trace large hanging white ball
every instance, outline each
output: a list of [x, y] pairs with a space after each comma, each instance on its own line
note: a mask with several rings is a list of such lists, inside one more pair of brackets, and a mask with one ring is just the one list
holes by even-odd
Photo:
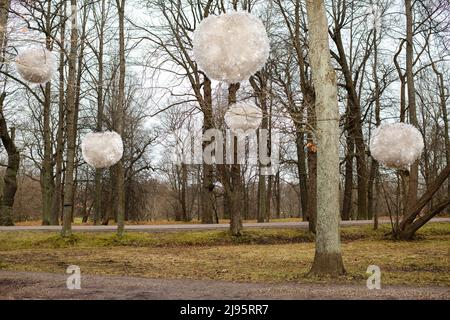
[[258, 129], [261, 124], [263, 115], [260, 109], [255, 105], [251, 103], [244, 102], [240, 102], [230, 106], [225, 115], [225, 121], [227, 125], [230, 129], [234, 131], [241, 130], [245, 131], [250, 130], [254, 130]]
[[16, 70], [24, 80], [32, 83], [39, 84], [44, 84], [50, 81], [56, 69], [56, 59], [54, 54], [50, 51], [44, 48], [28, 48], [22, 52], [16, 57], [15, 62]]
[[408, 169], [422, 154], [424, 147], [423, 137], [418, 129], [412, 125], [403, 123], [398, 123], [394, 124], [385, 124], [375, 129], [370, 144], [370, 149], [372, 157], [382, 164], [385, 167], [397, 169]]
[[110, 132], [100, 132], [90, 133], [85, 136], [81, 144], [82, 154], [85, 161], [91, 166], [98, 169], [110, 167], [116, 164], [123, 157], [123, 144], [121, 136], [117, 133], [112, 131]]
[[263, 68], [269, 56], [270, 50], [270, 43], [264, 25], [260, 19], [246, 12], [242, 11], [223, 14], [218, 16], [210, 16], [203, 20], [195, 31], [193, 42], [193, 47], [194, 57], [200, 69], [204, 71], [209, 78], [230, 83], [237, 83], [248, 79], [259, 70]]

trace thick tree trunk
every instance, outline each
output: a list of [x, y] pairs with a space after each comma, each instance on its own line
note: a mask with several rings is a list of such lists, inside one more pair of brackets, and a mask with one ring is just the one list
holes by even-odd
[[336, 74], [331, 65], [328, 37], [328, 25], [324, 3], [320, 0], [306, 0], [310, 37], [310, 59], [316, 95], [316, 102], [318, 145], [318, 164], [317, 175], [318, 179], [317, 198], [318, 205], [316, 233], [316, 251], [311, 273], [319, 275], [339, 275], [345, 272], [341, 255], [339, 228], [339, 115], [338, 108]]
[[8, 129], [3, 112], [4, 100], [7, 94], [3, 93], [0, 97], [0, 138], [8, 156], [7, 168], [6, 169], [3, 180], [3, 193], [0, 202], [0, 225], [6, 226], [10, 226], [14, 225], [14, 221], [12, 213], [15, 195], [17, 190], [17, 176], [20, 160], [20, 155], [14, 143], [15, 128], [11, 128], [11, 135], [8, 131]]
[[75, 88], [77, 72], [76, 67], [76, 63], [78, 43], [78, 34], [76, 18], [77, 14], [77, 0], [71, 0], [72, 13], [71, 34], [71, 43], [68, 61], [69, 66], [68, 83], [66, 105], [66, 133], [67, 145], [66, 166], [64, 188], [63, 228], [62, 229], [62, 237], [70, 236], [72, 232], [71, 228], [73, 203], [74, 197], [74, 175], [75, 165], [76, 143], [76, 124], [75, 119], [77, 119], [76, 112], [76, 88]]

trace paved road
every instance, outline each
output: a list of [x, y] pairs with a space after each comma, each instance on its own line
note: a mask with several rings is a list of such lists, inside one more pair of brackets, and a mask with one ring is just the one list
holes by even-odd
[[[222, 230], [229, 228], [229, 224], [169, 224], [165, 225], [128, 225], [124, 228], [129, 231], [148, 232], [159, 232], [182, 231]], [[245, 223], [243, 228], [277, 228], [281, 229], [286, 228], [308, 229], [308, 222], [270, 222], [268, 223]], [[57, 231], [61, 230], [61, 226], [14, 226], [12, 227], [0, 227], [0, 232], [5, 231]], [[94, 232], [111, 232], [116, 231], [117, 226], [111, 225], [113, 226], [74, 226], [71, 228], [75, 231]], [[370, 220], [363, 220], [359, 221], [342, 221], [341, 226], [348, 226], [369, 225], [374, 222]], [[431, 222], [450, 222], [450, 218], [433, 218]], [[382, 220], [379, 224], [389, 224], [389, 220]]]
[[68, 290], [66, 286], [67, 275], [63, 274], [0, 271], [0, 300], [5, 299], [137, 299], [141, 300], [176, 299], [200, 300], [215, 299], [319, 299], [440, 299], [450, 300], [450, 287], [438, 286], [417, 287], [409, 286], [382, 286], [382, 290], [368, 290], [364, 280], [359, 284], [308, 284], [292, 282], [279, 284], [259, 283], [245, 283], [205, 280], [187, 280], [147, 279], [143, 278], [81, 275], [81, 290]]

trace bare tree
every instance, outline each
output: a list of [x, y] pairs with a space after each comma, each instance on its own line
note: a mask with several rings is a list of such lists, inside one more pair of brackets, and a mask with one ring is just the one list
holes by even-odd
[[67, 145], [66, 166], [64, 186], [63, 228], [62, 231], [62, 237], [70, 236], [72, 232], [71, 230], [72, 214], [74, 203], [74, 177], [75, 165], [76, 143], [76, 131], [77, 125], [76, 121], [77, 117], [76, 112], [76, 82], [77, 74], [76, 65], [78, 45], [77, 11], [77, 0], [71, 0], [71, 19], [72, 17], [71, 26], [70, 51], [68, 61], [69, 66], [68, 83], [66, 103], [66, 129]]
[[313, 79], [316, 96], [317, 129], [318, 141], [318, 167], [317, 171], [318, 183], [317, 201], [318, 205], [316, 232], [316, 251], [311, 273], [321, 275], [328, 274], [336, 276], [345, 272], [341, 255], [339, 228], [339, 154], [338, 150], [339, 128], [339, 117], [337, 99], [337, 85], [335, 72], [331, 65], [328, 37], [328, 27], [324, 2], [315, 0], [306, 0], [310, 38], [310, 57]]

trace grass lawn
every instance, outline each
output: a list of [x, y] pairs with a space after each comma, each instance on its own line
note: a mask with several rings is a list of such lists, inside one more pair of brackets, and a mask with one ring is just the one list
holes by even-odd
[[[213, 279], [218, 280], [262, 282], [325, 282], [331, 280], [311, 278], [306, 276], [314, 257], [314, 237], [305, 230], [281, 229], [246, 230], [244, 236], [236, 238], [230, 236], [224, 231], [212, 231], [161, 233], [146, 233], [128, 232], [122, 239], [111, 233], [78, 233], [67, 239], [61, 239], [56, 232], [0, 232], [0, 270], [30, 271], [64, 273], [67, 266], [72, 264], [80, 266], [82, 273], [100, 275], [118, 275], [154, 278]], [[347, 283], [364, 283], [367, 276], [366, 271], [368, 266], [374, 264], [381, 268], [383, 284], [408, 284], [413, 286], [428, 285], [450, 286], [450, 223], [430, 223], [421, 230], [414, 241], [392, 241], [384, 235], [389, 232], [389, 225], [382, 225], [378, 231], [373, 231], [370, 226], [342, 227], [343, 256], [347, 274], [336, 281]]]

